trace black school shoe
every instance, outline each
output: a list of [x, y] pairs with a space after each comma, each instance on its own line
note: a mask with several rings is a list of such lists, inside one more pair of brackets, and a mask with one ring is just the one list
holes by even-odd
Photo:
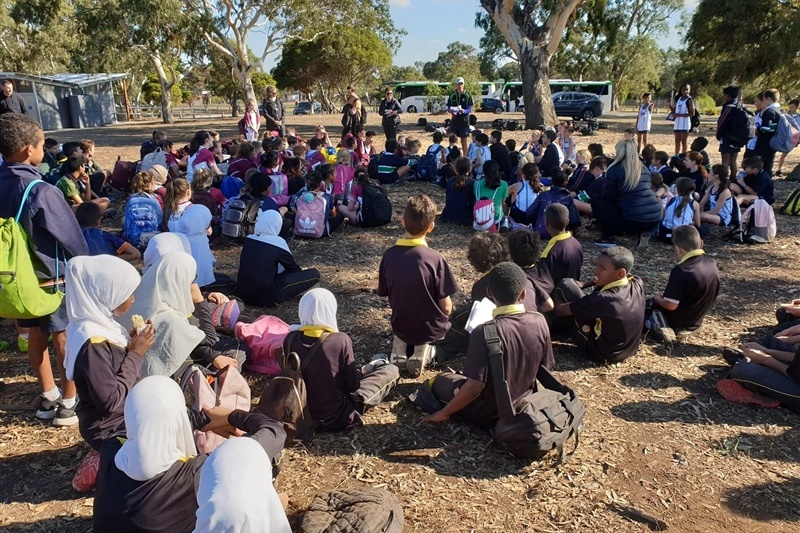
[[651, 317], [653, 326], [652, 327], [652, 331], [665, 342], [670, 343], [675, 342], [677, 337], [674, 330], [670, 327], [662, 313], [657, 310], [652, 313]]
[[739, 362], [746, 359], [746, 358], [742, 350], [730, 347], [724, 347], [722, 351], [722, 356], [726, 362], [732, 366], [736, 365]]

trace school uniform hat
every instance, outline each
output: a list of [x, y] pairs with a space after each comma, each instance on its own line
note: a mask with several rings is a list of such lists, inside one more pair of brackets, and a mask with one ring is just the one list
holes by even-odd
[[162, 186], [166, 183], [168, 176], [168, 171], [164, 166], [160, 165], [155, 165], [151, 167], [150, 172], [152, 174], [154, 181], [154, 189]]
[[457, 77], [454, 83], [457, 84], [464, 84], [465, 82], [464, 78], [462, 77]]

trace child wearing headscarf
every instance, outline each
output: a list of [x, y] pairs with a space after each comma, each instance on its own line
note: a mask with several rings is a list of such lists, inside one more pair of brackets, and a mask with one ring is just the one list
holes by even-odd
[[296, 262], [285, 240], [279, 236], [282, 227], [283, 219], [277, 211], [267, 210], [259, 213], [256, 223], [254, 233], [246, 238], [241, 252], [237, 282], [237, 294], [248, 304], [266, 307], [270, 307], [287, 301], [317, 284], [321, 278], [318, 269], [302, 269]]
[[132, 314], [137, 314], [151, 321], [156, 330], [154, 345], [142, 368], [142, 375], [147, 376], [155, 374], [169, 376], [177, 374], [188, 362], [221, 368], [230, 365], [239, 366], [244, 362], [245, 353], [229, 346], [215, 332], [213, 325], [208, 323], [208, 314], [201, 315], [200, 320], [192, 316], [195, 311], [195, 304], [192, 297], [191, 286], [195, 277], [196, 265], [191, 255], [181, 251], [166, 252], [147, 270], [135, 295], [136, 299], [130, 311], [122, 320], [122, 324], [129, 325]]
[[115, 321], [114, 317], [126, 313], [133, 303], [133, 295], [140, 282], [140, 275], [130, 264], [114, 256], [78, 256], [68, 261], [65, 276], [69, 285], [66, 296], [66, 305], [69, 322], [66, 332], [67, 340], [65, 366], [68, 379], [74, 380], [80, 399], [76, 411], [81, 435], [92, 449], [73, 480], [75, 490], [84, 491], [93, 489], [99, 458], [98, 452], [103, 441], [111, 436], [123, 423], [123, 406], [128, 393], [139, 378], [144, 356], [154, 341], [154, 329], [149, 323], [139, 332], [132, 328], [129, 332]]
[[296, 352], [302, 362], [311, 357], [303, 371], [304, 380], [306, 384], [309, 409], [318, 429], [326, 431], [338, 431], [362, 424], [361, 417], [367, 408], [377, 405], [391, 393], [399, 378], [399, 368], [384, 359], [376, 359], [359, 372], [356, 366], [351, 339], [347, 334], [339, 332], [336, 315], [338, 306], [334, 295], [326, 289], [317, 288], [309, 291], [301, 299], [299, 305], [300, 324], [294, 327], [283, 343], [285, 353]]
[[[198, 499], [196, 491], [203, 467], [209, 456], [197, 454], [183, 394], [176, 382], [164, 376], [150, 376], [140, 381], [131, 391], [125, 403], [124, 413], [127, 438], [112, 438], [103, 442], [93, 512], [93, 527], [96, 532], [132, 533], [137, 532], [165, 533], [188, 532], [195, 528]], [[285, 440], [285, 432], [279, 423], [262, 414], [216, 407], [205, 411], [210, 421], [203, 429], [233, 434], [237, 428], [250, 436], [237, 438], [250, 439], [257, 443], [274, 464], [279, 457]], [[271, 480], [271, 472], [267, 469], [260, 474]], [[246, 465], [255, 471], [255, 465]]]
[[197, 522], [193, 533], [292, 533], [287, 518], [271, 479], [272, 466], [266, 451], [252, 439], [244, 438], [234, 438], [228, 440], [215, 450], [206, 461], [201, 471], [197, 495], [198, 509], [196, 513]]

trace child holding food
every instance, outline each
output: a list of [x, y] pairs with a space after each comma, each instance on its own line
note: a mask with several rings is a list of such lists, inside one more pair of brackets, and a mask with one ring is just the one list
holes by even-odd
[[145, 353], [154, 342], [154, 328], [139, 316], [134, 319], [134, 328], [129, 332], [115, 321], [114, 317], [127, 313], [134, 301], [133, 295], [142, 280], [135, 268], [120, 258], [108, 255], [74, 257], [68, 262], [65, 276], [70, 286], [66, 299], [68, 319], [65, 368], [68, 379], [75, 381], [80, 400], [77, 406], [77, 414], [81, 436], [92, 448], [73, 479], [73, 485], [79, 492], [93, 489], [99, 463], [98, 452], [103, 441], [113, 435], [124, 424], [123, 409], [128, 392], [139, 379]]

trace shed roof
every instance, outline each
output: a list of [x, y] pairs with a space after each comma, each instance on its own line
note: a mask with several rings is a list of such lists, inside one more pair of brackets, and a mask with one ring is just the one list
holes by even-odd
[[76, 87], [81, 88], [122, 79], [127, 78], [129, 74], [123, 73], [102, 73], [92, 74], [66, 73], [50, 75], [39, 75], [11, 72], [1, 72], [0, 78], [7, 78], [18, 79], [72, 88]]

